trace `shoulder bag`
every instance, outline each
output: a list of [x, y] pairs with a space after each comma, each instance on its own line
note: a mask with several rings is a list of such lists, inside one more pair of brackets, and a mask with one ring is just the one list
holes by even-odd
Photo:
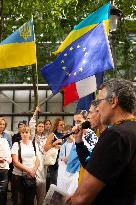
[[[22, 183], [23, 187], [28, 188], [35, 188], [36, 186], [36, 178], [34, 177], [30, 177], [26, 175], [22, 175]], [[19, 146], [18, 155], [20, 163], [22, 163], [21, 152], [21, 145], [19, 140], [18, 145]], [[33, 140], [32, 142], [34, 149], [36, 155], [36, 153], [35, 140]], [[23, 171], [22, 172], [23, 174]]]
[[[57, 149], [53, 147], [54, 148], [50, 148], [45, 154], [45, 159], [44, 157], [45, 164], [46, 166], [53, 165], [57, 162], [56, 161], [58, 154], [58, 149]], [[54, 137], [54, 138], [58, 139], [55, 134]]]

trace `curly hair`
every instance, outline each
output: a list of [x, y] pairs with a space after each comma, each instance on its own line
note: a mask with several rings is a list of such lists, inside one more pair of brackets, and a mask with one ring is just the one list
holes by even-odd
[[[110, 80], [106, 82], [105, 82], [101, 85], [100, 89], [106, 88], [107, 93], [107, 97], [113, 96], [118, 98], [119, 106], [125, 111], [132, 113], [134, 113], [136, 109], [136, 89], [132, 82], [124, 79], [118, 79], [114, 78]], [[110, 98], [109, 101], [110, 103]]]
[[56, 118], [53, 125], [52, 131], [55, 132], [56, 132], [60, 121], [61, 121], [65, 122], [60, 118]]

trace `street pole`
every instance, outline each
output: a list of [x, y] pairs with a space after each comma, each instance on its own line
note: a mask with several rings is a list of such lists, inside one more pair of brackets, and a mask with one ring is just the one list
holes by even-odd
[[117, 61], [116, 56], [117, 58], [116, 53], [116, 32], [111, 32], [110, 38], [111, 40], [111, 47], [113, 60], [114, 64], [113, 73], [113, 78], [116, 78], [117, 76]]

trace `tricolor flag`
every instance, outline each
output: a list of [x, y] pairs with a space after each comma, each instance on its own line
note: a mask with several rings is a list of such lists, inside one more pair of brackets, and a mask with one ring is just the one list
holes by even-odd
[[[96, 95], [95, 91], [94, 93], [92, 93], [86, 96], [79, 99], [77, 103], [76, 110], [77, 111], [82, 110], [86, 110], [88, 111], [90, 107], [92, 100], [94, 100]], [[103, 80], [104, 72], [99, 73], [95, 74], [96, 79], [97, 89], [98, 90], [100, 86], [103, 82]], [[72, 89], [71, 92], [72, 94]]]
[[94, 75], [79, 81], [75, 83], [70, 84], [70, 85], [63, 88], [64, 94], [64, 106], [65, 106], [74, 101], [84, 97], [85, 96], [86, 96], [96, 91], [97, 89], [96, 79], [95, 75]]

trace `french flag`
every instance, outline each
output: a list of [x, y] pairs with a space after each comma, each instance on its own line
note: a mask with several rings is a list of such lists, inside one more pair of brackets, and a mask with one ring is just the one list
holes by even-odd
[[65, 106], [71, 103], [72, 102], [73, 102], [90, 94], [96, 91], [97, 90], [97, 86], [96, 79], [95, 75], [89, 77], [74, 83], [71, 83], [70, 85], [63, 87], [64, 95], [64, 106]]

